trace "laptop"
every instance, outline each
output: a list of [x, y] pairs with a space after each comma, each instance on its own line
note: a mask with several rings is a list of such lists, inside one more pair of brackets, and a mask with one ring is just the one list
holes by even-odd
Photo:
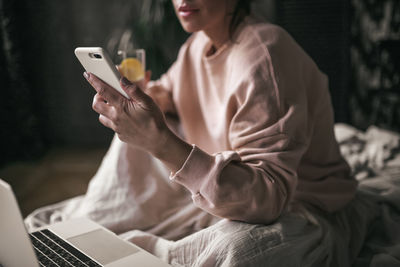
[[137, 246], [120, 238], [115, 234], [98, 224], [86, 218], [72, 220], [58, 223], [41, 228], [31, 233], [27, 232], [15, 197], [10, 185], [0, 179], [0, 267], [14, 267], [65, 266], [101, 266], [112, 267], [135, 266], [150, 266], [152, 267], [171, 266]]

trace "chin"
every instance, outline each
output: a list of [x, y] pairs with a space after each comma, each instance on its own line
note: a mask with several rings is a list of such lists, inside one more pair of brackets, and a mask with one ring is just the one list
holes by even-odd
[[203, 30], [201, 29], [203, 28], [198, 25], [194, 23], [184, 22], [186, 21], [181, 21], [181, 24], [183, 28], [186, 32], [191, 33], [197, 32]]

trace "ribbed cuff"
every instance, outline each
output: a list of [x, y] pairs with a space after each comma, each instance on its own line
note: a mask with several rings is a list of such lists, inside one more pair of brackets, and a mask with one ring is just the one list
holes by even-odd
[[181, 168], [176, 172], [170, 174], [170, 179], [184, 186], [194, 195], [198, 193], [202, 183], [204, 183], [204, 178], [209, 176], [209, 174], [212, 170], [215, 165], [215, 157], [206, 153], [196, 146], [194, 144], [192, 150]]

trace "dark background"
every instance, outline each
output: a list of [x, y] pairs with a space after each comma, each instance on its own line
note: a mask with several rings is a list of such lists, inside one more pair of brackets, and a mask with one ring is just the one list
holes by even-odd
[[[153, 71], [153, 78], [157, 78], [169, 66], [176, 56], [179, 47], [187, 37], [177, 22], [169, 0], [138, 0], [132, 1], [112, 0], [72, 0], [66, 1], [56, 0], [20, 1], [0, 0], [0, 74], [1, 100], [0, 111], [0, 167], [13, 162], [40, 158], [53, 147], [106, 148], [112, 137], [112, 132], [101, 125], [96, 114], [90, 107], [94, 93], [82, 76], [83, 70], [73, 53], [76, 46], [103, 46], [114, 56], [120, 46], [123, 33], [133, 33], [130, 41], [136, 46], [147, 50], [147, 67]], [[262, 1], [255, 1], [254, 11], [261, 16], [281, 25], [290, 32], [329, 77], [336, 121], [349, 123], [361, 129], [373, 124], [396, 131], [400, 130], [400, 78], [399, 71], [400, 7], [398, 0], [305, 0], [301, 1], [291, 0]]]

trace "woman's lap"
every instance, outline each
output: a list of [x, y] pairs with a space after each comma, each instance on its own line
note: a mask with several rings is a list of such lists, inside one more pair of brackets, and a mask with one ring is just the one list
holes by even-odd
[[281, 216], [279, 220], [270, 225], [253, 225], [240, 222], [236, 222], [223, 219], [215, 224], [176, 241], [171, 241], [140, 231], [133, 231], [125, 233], [122, 237], [137, 244], [175, 266], [267, 266], [317, 266], [350, 266], [357, 256], [362, 247], [369, 223], [376, 215], [376, 205], [360, 192], [351, 204], [343, 210], [334, 214], [326, 214], [312, 208], [306, 209], [299, 205], [296, 209]]
[[[306, 209], [300, 205], [283, 215], [276, 223], [269, 225], [255, 225], [218, 219], [194, 206], [189, 195], [184, 189], [168, 180], [168, 173], [162, 164], [147, 154], [129, 147], [115, 138], [109, 150], [104, 158], [100, 168], [90, 184], [86, 195], [54, 205], [37, 210], [26, 219], [28, 226], [32, 228], [59, 221], [82, 216], [88, 217], [161, 257], [175, 265], [205, 266], [209, 265], [228, 266], [255, 266], [267, 263], [273, 266], [347, 266], [357, 255], [360, 250], [366, 234], [368, 224], [374, 216], [374, 205], [361, 193], [343, 210], [334, 214], [326, 214], [310, 207]], [[166, 239], [178, 241], [173, 242]]]

